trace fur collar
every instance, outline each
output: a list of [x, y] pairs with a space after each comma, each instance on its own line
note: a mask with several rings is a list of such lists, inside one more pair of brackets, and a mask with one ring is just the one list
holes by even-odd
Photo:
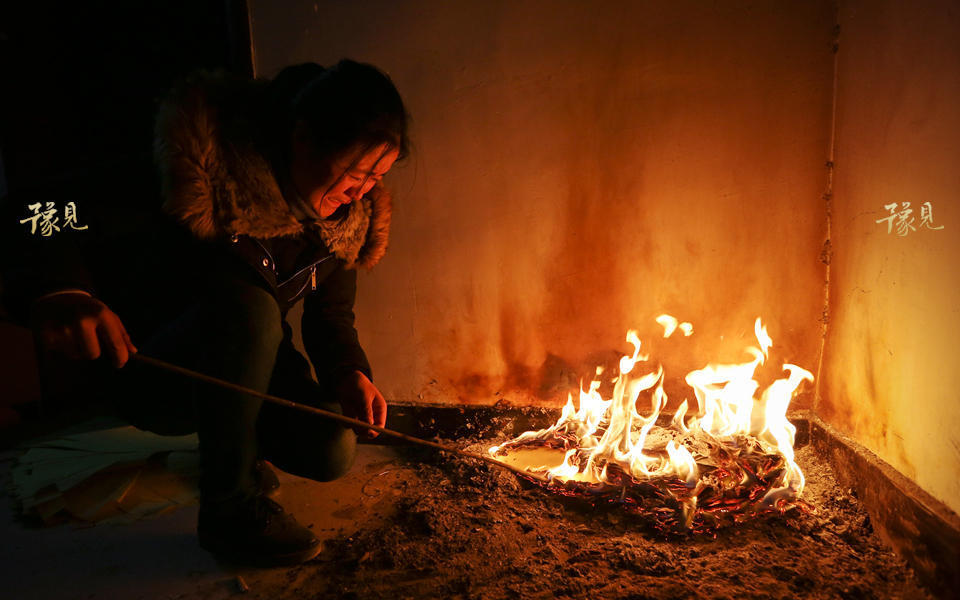
[[[155, 128], [154, 153], [160, 172], [165, 212], [173, 216], [200, 239], [215, 240], [238, 234], [261, 238], [300, 235], [305, 229], [285, 200], [268, 158], [256, 147], [257, 128], [256, 99], [264, 82], [242, 82], [205, 74], [193, 78], [171, 92], [159, 109]], [[392, 208], [390, 194], [378, 184], [369, 194], [349, 205], [346, 213], [340, 219], [316, 221], [313, 226], [331, 251], [350, 267], [372, 268], [386, 253]]]

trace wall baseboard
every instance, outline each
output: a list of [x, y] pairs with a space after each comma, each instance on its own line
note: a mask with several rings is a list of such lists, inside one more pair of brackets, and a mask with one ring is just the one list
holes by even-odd
[[810, 443], [830, 462], [838, 481], [842, 486], [854, 489], [859, 499], [867, 510], [875, 530], [884, 542], [891, 547], [907, 561], [930, 592], [942, 598], [955, 598], [960, 586], [960, 517], [948, 507], [936, 499], [872, 452], [815, 416], [809, 416]]
[[[562, 413], [560, 408], [500, 406], [496, 405], [462, 405], [390, 404], [387, 427], [406, 434], [425, 439], [441, 438], [451, 440], [491, 438], [502, 434], [508, 437], [515, 437], [526, 431], [544, 429], [554, 424]], [[798, 411], [787, 416], [797, 428], [795, 446], [805, 446], [809, 440], [809, 411]], [[662, 411], [657, 423], [666, 427], [673, 418], [673, 411]], [[399, 439], [380, 436], [373, 443], [387, 445], [404, 444]]]

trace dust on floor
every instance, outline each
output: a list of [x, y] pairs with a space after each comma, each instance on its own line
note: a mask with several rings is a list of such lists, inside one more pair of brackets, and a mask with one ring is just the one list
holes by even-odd
[[786, 515], [766, 517], [717, 532], [716, 537], [661, 534], [614, 506], [594, 508], [557, 497], [522, 482], [509, 472], [462, 458], [408, 449], [392, 464], [373, 476], [367, 486], [374, 495], [383, 490], [396, 500], [390, 515], [328, 540], [321, 555], [312, 562], [286, 571], [282, 582], [273, 577], [252, 582], [248, 598], [455, 598], [485, 600], [504, 598], [732, 598], [928, 598], [905, 563], [880, 543], [854, 491], [839, 488], [828, 464], [809, 447], [799, 449], [796, 458], [808, 477], [803, 498], [817, 509], [814, 515], [791, 509]]
[[6, 589], [15, 598], [175, 598], [182, 600], [345, 598], [449, 598], [458, 599], [537, 598], [928, 598], [903, 562], [880, 543], [853, 491], [839, 488], [828, 464], [810, 447], [799, 448], [796, 456], [808, 479], [803, 498], [818, 509], [812, 516], [798, 511], [720, 530], [715, 537], [665, 536], [615, 506], [596, 509], [549, 494], [500, 469], [466, 459], [410, 448], [363, 447], [352, 473], [337, 482], [317, 483], [281, 473], [281, 503], [326, 541], [320, 557], [299, 567], [261, 570], [219, 564], [197, 546], [195, 532], [196, 506], [128, 525], [26, 530], [10, 522], [3, 527]]

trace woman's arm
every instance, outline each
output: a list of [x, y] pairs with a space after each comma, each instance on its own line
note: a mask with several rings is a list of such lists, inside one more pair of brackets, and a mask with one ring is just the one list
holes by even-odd
[[[387, 405], [383, 396], [373, 384], [369, 363], [359, 342], [354, 323], [353, 306], [356, 294], [356, 271], [344, 269], [340, 263], [334, 271], [305, 299], [302, 327], [304, 345], [313, 364], [320, 384], [334, 392], [346, 415], [374, 425], [385, 426]], [[376, 437], [376, 432], [367, 430], [366, 437]], [[358, 434], [365, 433], [359, 429]]]
[[317, 288], [306, 296], [301, 324], [304, 346], [317, 374], [319, 384], [333, 385], [341, 376], [358, 370], [372, 381], [372, 374], [368, 360], [360, 344], [354, 324], [355, 318], [353, 309], [356, 293], [356, 270], [344, 268], [341, 262], [330, 275], [318, 284]]

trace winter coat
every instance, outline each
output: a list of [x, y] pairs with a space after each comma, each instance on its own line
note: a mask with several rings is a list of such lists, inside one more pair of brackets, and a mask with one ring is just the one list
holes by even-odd
[[[355, 368], [371, 376], [369, 364], [358, 341], [353, 312], [358, 267], [370, 269], [386, 254], [391, 214], [391, 198], [380, 184], [359, 200], [345, 205], [327, 219], [312, 222], [299, 220], [280, 190], [278, 172], [285, 168], [279, 160], [273, 132], [265, 130], [271, 123], [263, 108], [264, 83], [208, 77], [197, 78], [174, 91], [161, 107], [156, 124], [154, 153], [160, 174], [164, 211], [215, 254], [226, 253], [219, 262], [241, 263], [263, 288], [275, 295], [283, 316], [300, 298], [304, 298], [302, 329], [304, 345], [320, 380]], [[291, 354], [290, 330], [284, 321], [284, 352]]]

